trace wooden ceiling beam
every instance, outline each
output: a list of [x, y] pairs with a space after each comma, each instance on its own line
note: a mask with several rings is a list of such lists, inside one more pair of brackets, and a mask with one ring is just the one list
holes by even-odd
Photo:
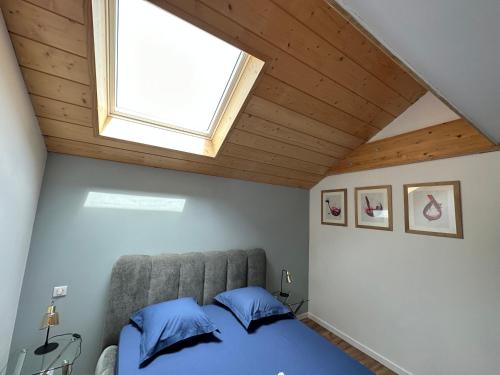
[[452, 157], [495, 150], [495, 145], [466, 121], [460, 119], [453, 121], [429, 127], [362, 145], [330, 170], [330, 174], [335, 174], [366, 170]]

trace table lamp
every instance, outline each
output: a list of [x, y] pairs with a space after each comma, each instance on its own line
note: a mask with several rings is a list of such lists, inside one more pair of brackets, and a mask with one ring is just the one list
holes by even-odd
[[292, 281], [291, 275], [289, 271], [285, 269], [282, 269], [281, 281], [280, 288], [280, 296], [285, 298], [289, 297], [289, 293], [283, 292], [283, 280], [285, 276], [286, 283], [290, 284]]
[[56, 349], [59, 344], [55, 342], [49, 343], [48, 341], [49, 337], [50, 327], [55, 326], [59, 324], [59, 315], [57, 311], [56, 313], [56, 308], [53, 301], [52, 301], [46, 312], [43, 317], [40, 327], [40, 330], [47, 329], [45, 343], [41, 346], [36, 349], [35, 352], [36, 355], [43, 355], [48, 353]]

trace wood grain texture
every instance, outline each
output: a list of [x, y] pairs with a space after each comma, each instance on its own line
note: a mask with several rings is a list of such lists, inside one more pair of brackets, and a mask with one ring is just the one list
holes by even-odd
[[57, 100], [90, 108], [90, 100], [91, 94], [89, 86], [64, 79], [38, 71], [26, 68], [21, 68], [27, 88], [29, 93]]
[[274, 46], [303, 62], [340, 85], [352, 91], [364, 99], [368, 100], [392, 115], [397, 116], [409, 106], [409, 102], [369, 72], [353, 61], [341, 51], [310, 30], [295, 18], [290, 16], [285, 10], [268, 0], [241, 1], [223, 0], [201, 0], [206, 4], [235, 21], [247, 30], [257, 33]]
[[285, 108], [296, 112], [315, 120], [322, 122], [359, 138], [366, 140], [376, 134], [379, 130], [376, 126], [360, 120], [330, 104], [320, 99], [283, 82], [269, 75], [265, 75], [257, 87], [254, 93], [257, 96], [272, 102]]
[[346, 148], [353, 149], [364, 143], [363, 139], [357, 137], [336, 128], [320, 122], [316, 120], [287, 109], [254, 95], [246, 107], [246, 113], [253, 115], [284, 126], [291, 129], [316, 137], [323, 140]]
[[369, 369], [377, 375], [397, 375], [393, 371], [385, 367], [379, 362], [362, 352], [314, 321], [308, 318], [306, 318], [301, 321], [317, 332], [334, 345]]
[[228, 143], [224, 146], [223, 155], [226, 155], [240, 158], [248, 160], [258, 161], [267, 164], [291, 168], [296, 170], [305, 171], [323, 176], [327, 172], [328, 167], [323, 166], [306, 161], [274, 153], [256, 149], [236, 144]]
[[310, 183], [314, 183], [321, 179], [322, 175], [294, 169], [289, 166], [284, 167], [230, 156], [222, 156], [218, 158], [212, 158], [155, 147], [148, 146], [140, 144], [116, 140], [104, 137], [95, 137], [94, 133], [92, 128], [46, 118], [39, 118], [40, 127], [43, 135], [74, 141], [96, 144], [117, 149], [136, 151], [136, 152], [145, 154], [156, 155], [167, 158], [181, 160], [187, 160], [196, 163], [200, 163], [217, 167], [224, 167], [256, 173], [262, 173], [275, 176], [305, 181]]
[[89, 108], [60, 101], [35, 95], [31, 95], [31, 99], [36, 115], [38, 116], [61, 121], [92, 127], [92, 114]]
[[[392, 53], [389, 49], [376, 39], [374, 35], [369, 31], [339, 4], [338, 0], [325, 0], [328, 4], [339, 17], [343, 17], [346, 22], [350, 24], [351, 27], [360, 33], [373, 45], [377, 47], [393, 60], [397, 64], [403, 69], [417, 82], [424, 88], [435, 96], [445, 105], [463, 119], [469, 122], [470, 125], [473, 126], [487, 138], [491, 141], [494, 142], [488, 135], [484, 133], [459, 109], [450, 102], [432, 87], [419, 77], [417, 73], [410, 67], [405, 65], [405, 63], [397, 56]], [[417, 101], [416, 97], [412, 102]]]
[[[172, 0], [151, 0], [156, 4], [242, 49], [268, 60], [268, 73], [280, 80], [322, 99], [332, 105], [364, 121], [370, 122], [387, 116], [386, 126], [395, 116], [388, 114], [381, 116], [383, 110], [376, 105], [307, 64], [275, 45], [264, 36], [264, 29], [276, 20], [266, 19], [265, 23], [260, 24], [260, 28], [248, 29], [248, 25], [232, 13], [235, 6], [241, 7], [246, 6], [246, 2], [231, 3], [226, 1]], [[271, 4], [269, 0], [265, 4]], [[242, 14], [239, 9], [238, 15]], [[253, 11], [249, 14], [254, 15]]]
[[233, 129], [229, 136], [228, 142], [245, 146], [264, 151], [271, 152], [325, 166], [329, 166], [335, 163], [338, 159], [297, 146], [277, 141], [273, 139], [238, 129]]
[[253, 181], [271, 184], [303, 188], [307, 189], [314, 185], [310, 182], [261, 174], [222, 167], [217, 167], [200, 163], [193, 162], [186, 160], [172, 159], [161, 156], [148, 154], [127, 150], [114, 148], [90, 143], [86, 143], [62, 139], [54, 137], [45, 137], [45, 141], [47, 146], [48, 151], [59, 153], [75, 155], [92, 158], [160, 168], [177, 170], [210, 175], [231, 178]]
[[304, 132], [294, 130], [289, 128], [250, 114], [244, 113], [236, 125], [236, 128], [258, 135], [263, 135], [269, 138], [281, 141], [307, 149], [337, 158], [343, 158], [350, 150], [349, 148], [343, 147], [314, 136], [309, 135]]
[[78, 22], [84, 24], [85, 19], [84, 14], [84, 5], [82, 0], [24, 0], [33, 4], [57, 14]]
[[495, 150], [495, 145], [464, 120], [459, 119], [454, 121], [422, 129], [362, 145], [350, 154], [337, 165], [330, 170], [330, 174], [335, 174], [393, 166], [437, 159], [491, 151]]
[[324, 6], [325, 0], [311, 0], [307, 1], [297, 0], [272, 0], [316, 33], [322, 37], [351, 59], [378, 78], [412, 104], [428, 90], [417, 81], [404, 69], [391, 58], [387, 59], [387, 54], [381, 48], [374, 48], [373, 43], [351, 23], [346, 20], [335, 10], [328, 6]]
[[21, 66], [29, 68], [87, 85], [91, 82], [88, 69], [88, 63], [87, 59], [46, 45], [20, 36], [12, 33], [11, 39], [18, 61]]
[[340, 14], [320, 0], [308, 2], [275, 0], [258, 0], [254, 2], [236, 2], [228, 0], [150, 0], [165, 9], [234, 45], [266, 61], [265, 70], [234, 129], [229, 134], [217, 157], [211, 158], [96, 136], [94, 129], [97, 122], [95, 75], [93, 63], [91, 14], [89, 0], [0, 0], [0, 4], [34, 109], [51, 151], [214, 175], [307, 188], [313, 185], [333, 167], [388, 124], [426, 90], [371, 41], [367, 39]]
[[9, 31], [62, 50], [74, 53], [83, 57], [87, 56], [87, 32], [85, 26], [81, 24], [22, 0], [2, 0], [1, 5], [4, 17]]

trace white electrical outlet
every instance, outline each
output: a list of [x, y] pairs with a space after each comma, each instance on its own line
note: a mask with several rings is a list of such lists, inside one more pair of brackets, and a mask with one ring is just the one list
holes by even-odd
[[63, 297], [67, 295], [67, 286], [57, 286], [53, 288], [53, 296], [54, 298]]

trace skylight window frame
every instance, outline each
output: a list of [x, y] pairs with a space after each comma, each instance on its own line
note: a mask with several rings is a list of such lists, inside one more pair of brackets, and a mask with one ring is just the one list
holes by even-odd
[[120, 0], [109, 0], [110, 14], [110, 21], [108, 33], [109, 48], [108, 69], [110, 80], [110, 85], [108, 85], [108, 95], [110, 115], [118, 118], [127, 119], [163, 128], [167, 128], [178, 131], [190, 133], [195, 135], [211, 139], [214, 133], [220, 118], [231, 96], [245, 64], [249, 57], [247, 53], [241, 50], [239, 56], [218, 103], [206, 132], [185, 128], [143, 116], [141, 114], [121, 109], [117, 106], [118, 71], [119, 67], [118, 54], [118, 41], [119, 25], [118, 21]]
[[133, 111], [121, 111], [116, 103], [117, 89], [118, 79], [115, 68], [118, 63], [115, 53], [112, 55], [109, 68], [111, 73], [109, 77], [114, 77], [109, 88], [110, 92], [108, 93], [109, 101], [110, 115], [114, 117], [135, 121], [157, 127], [170, 129], [176, 131], [188, 133], [208, 139], [212, 139], [220, 119], [229, 101], [240, 75], [247, 60], [248, 56], [245, 52], [241, 51], [234, 68], [223, 92], [220, 98], [209, 125], [208, 132], [198, 131], [155, 120], [150, 118], [144, 117], [139, 114], [134, 114]]
[[[216, 157], [226, 138], [243, 109], [253, 90], [255, 84], [263, 71], [265, 61], [254, 56], [237, 47], [241, 51], [239, 58], [230, 78], [214, 112], [208, 132], [201, 132], [146, 118], [140, 115], [116, 110], [116, 98], [117, 76], [116, 72], [117, 56], [117, 21], [119, 0], [92, 0], [91, 13], [93, 26], [94, 58], [95, 82], [97, 97], [95, 128], [98, 136], [144, 144], [212, 157]], [[118, 134], [117, 126], [127, 125], [129, 133], [133, 124], [144, 127], [149, 127], [152, 132], [156, 132], [163, 139], [158, 141], [140, 140], [133, 139], [128, 135]], [[173, 15], [180, 17], [165, 6], [159, 6]], [[152, 3], [158, 6], [157, 2], [153, 0]]]

